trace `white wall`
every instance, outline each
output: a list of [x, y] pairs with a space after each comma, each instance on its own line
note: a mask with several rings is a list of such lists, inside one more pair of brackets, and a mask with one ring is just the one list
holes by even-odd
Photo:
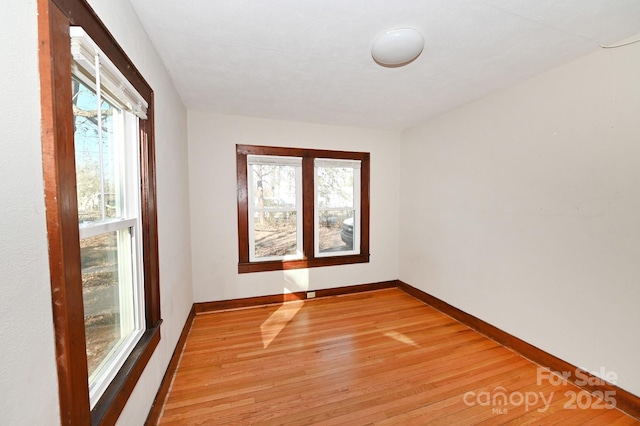
[[618, 373], [620, 386], [640, 396], [640, 370], [638, 366], [640, 310], [640, 43], [615, 50], [602, 50], [404, 132], [402, 163], [400, 279], [577, 366], [591, 370], [603, 368]]
[[[369, 283], [397, 279], [398, 275], [399, 132], [394, 132], [330, 126], [233, 116], [227, 116], [188, 111], [189, 151], [194, 297], [196, 302], [222, 300]], [[236, 179], [235, 144], [244, 144], [371, 152], [371, 196], [370, 263], [286, 271], [238, 274]]]
[[191, 279], [191, 254], [189, 208], [187, 142], [187, 122], [186, 111], [165, 69], [128, 1], [124, 0], [90, 0], [91, 5], [153, 89], [155, 97], [155, 126], [158, 214], [161, 314], [164, 322], [161, 327], [161, 341], [143, 374], [118, 421], [118, 425], [134, 425], [143, 424], [157, 391], [193, 302]]
[[50, 282], [49, 277], [40, 136], [40, 112], [36, 0], [3, 3], [3, 11], [0, 15], [0, 26], [4, 29], [0, 41], [0, 92], [2, 96], [0, 103], [0, 144], [2, 151], [0, 158], [0, 283], [0, 392], [0, 425], [43, 425], [59, 419], [58, 392], [52, 319]]

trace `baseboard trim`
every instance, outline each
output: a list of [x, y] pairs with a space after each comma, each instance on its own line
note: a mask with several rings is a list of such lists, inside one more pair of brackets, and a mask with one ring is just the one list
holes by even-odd
[[385, 281], [381, 282], [357, 285], [340, 287], [332, 288], [327, 289], [315, 290], [316, 298], [321, 297], [337, 296], [356, 293], [393, 288], [397, 288], [398, 284], [398, 280], [393, 280], [389, 281]]
[[398, 280], [397, 287], [412, 296], [497, 342], [527, 358], [535, 363], [552, 371], [568, 374], [567, 380], [579, 387], [591, 393], [597, 391], [607, 395], [605, 392], [615, 392], [616, 407], [635, 418], [640, 419], [640, 397], [633, 394], [615, 385], [607, 383], [593, 375], [510, 334], [492, 325], [408, 284]]
[[166, 399], [183, 350], [196, 313], [195, 306], [192, 306], [175, 348], [168, 365], [155, 398], [145, 422], [145, 426], [156, 426], [161, 416], [164, 404]]
[[[200, 302], [194, 304], [196, 314], [226, 310], [244, 308], [274, 304], [280, 304], [288, 301], [303, 300], [307, 300], [307, 292], [296, 292], [276, 295], [271, 295], [211, 302]], [[333, 296], [356, 293], [391, 288], [395, 288], [399, 285], [397, 280], [332, 288], [328, 289], [310, 290], [308, 291], [315, 291], [316, 298], [321, 297]]]

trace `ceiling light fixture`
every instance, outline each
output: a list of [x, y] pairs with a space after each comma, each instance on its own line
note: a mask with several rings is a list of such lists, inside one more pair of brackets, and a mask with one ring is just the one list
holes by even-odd
[[387, 67], [398, 67], [406, 65], [416, 59], [420, 54], [424, 47], [424, 39], [422, 35], [418, 30], [411, 28], [405, 28], [387, 31], [376, 38], [373, 43], [371, 53], [374, 60], [380, 65]]

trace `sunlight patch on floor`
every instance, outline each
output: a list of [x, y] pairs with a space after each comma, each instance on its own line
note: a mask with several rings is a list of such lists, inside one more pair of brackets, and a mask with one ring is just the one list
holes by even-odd
[[389, 331], [384, 333], [385, 336], [393, 339], [399, 342], [416, 347], [421, 347], [414, 340], [407, 336], [401, 333], [394, 331]]
[[264, 321], [262, 325], [260, 326], [264, 348], [266, 349], [293, 318], [302, 307], [304, 305], [304, 301], [300, 300], [300, 301], [289, 302], [280, 306], [276, 311], [272, 313], [268, 319]]

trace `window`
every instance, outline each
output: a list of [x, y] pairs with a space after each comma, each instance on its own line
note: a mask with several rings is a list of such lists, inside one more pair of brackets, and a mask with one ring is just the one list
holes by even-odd
[[143, 277], [141, 268], [140, 193], [138, 189], [139, 175], [139, 135], [138, 118], [146, 119], [147, 104], [81, 28], [73, 26], [70, 30], [72, 58], [72, 93], [79, 232], [82, 275], [85, 339], [88, 369], [90, 402], [93, 407], [135, 346], [144, 331]]
[[114, 424], [160, 340], [160, 311], [153, 125], [153, 91], [84, 0], [42, 0], [38, 2], [39, 29], [43, 168], [58, 378], [61, 424]]
[[303, 251], [302, 226], [302, 159], [298, 157], [260, 156], [248, 155], [247, 160], [248, 169], [249, 205], [249, 258], [251, 262], [274, 260], [301, 259]]
[[237, 145], [239, 273], [369, 262], [369, 153]]
[[353, 160], [319, 159], [314, 160], [315, 169], [314, 182], [315, 203], [314, 226], [315, 256], [320, 257], [353, 254], [359, 254], [360, 228], [360, 177], [361, 160]]

